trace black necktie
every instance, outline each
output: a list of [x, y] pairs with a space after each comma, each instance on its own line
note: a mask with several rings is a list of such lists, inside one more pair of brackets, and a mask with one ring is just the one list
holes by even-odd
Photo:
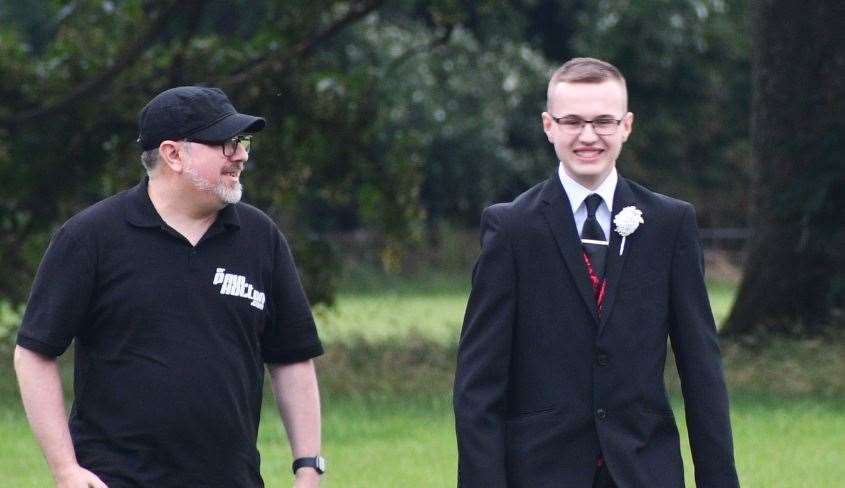
[[582, 246], [588, 257], [594, 272], [600, 279], [604, 279], [605, 265], [608, 243], [601, 227], [596, 218], [596, 211], [603, 200], [598, 194], [591, 194], [585, 200], [585, 204], [588, 214], [583, 226], [581, 234]]

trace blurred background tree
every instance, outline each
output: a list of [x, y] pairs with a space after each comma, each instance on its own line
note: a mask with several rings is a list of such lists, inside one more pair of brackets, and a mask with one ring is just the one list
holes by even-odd
[[728, 334], [784, 332], [800, 336], [817, 335], [829, 329], [845, 329], [845, 216], [845, 165], [842, 161], [845, 147], [845, 3], [832, 0], [814, 0], [797, 4], [786, 1], [751, 1], [753, 33], [753, 80], [754, 92], [752, 137], [755, 163], [754, 233], [750, 243], [749, 255], [736, 303], [725, 327]]
[[35, 269], [52, 232], [73, 213], [136, 182], [142, 175], [136, 143], [138, 110], [157, 92], [178, 84], [205, 84], [224, 87], [240, 111], [264, 115], [270, 124], [258, 139], [245, 178], [246, 200], [268, 210], [291, 238], [311, 300], [331, 303], [343, 253], [333, 235], [362, 230], [376, 237], [378, 262], [388, 271], [402, 270], [404, 255], [436, 239], [438, 225], [473, 228], [484, 205], [512, 198], [555, 170], [557, 161], [539, 126], [549, 72], [571, 56], [597, 56], [615, 63], [628, 77], [631, 110], [636, 114], [635, 132], [620, 160], [620, 172], [658, 190], [696, 203], [702, 227], [747, 227], [752, 173], [749, 128], [751, 99], [750, 50], [745, 2], [734, 0], [560, 0], [317, 1], [83, 0], [70, 2], [5, 0], [0, 5], [0, 166], [5, 176], [0, 182], [0, 296], [14, 305], [24, 301]]

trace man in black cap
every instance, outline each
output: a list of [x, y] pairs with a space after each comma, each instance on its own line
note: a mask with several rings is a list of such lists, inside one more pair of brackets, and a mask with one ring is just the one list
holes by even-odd
[[[320, 453], [320, 404], [313, 359], [323, 350], [286, 240], [266, 214], [240, 201], [242, 191], [239, 177], [248, 158], [251, 135], [265, 128], [263, 118], [238, 113], [220, 89], [199, 87], [178, 87], [159, 94], [142, 110], [139, 122], [143, 164], [148, 175], [138, 186], [100, 202], [74, 216], [57, 231], [39, 267], [17, 342], [15, 365], [25, 409], [58, 487], [263, 487], [256, 444], [265, 363], [294, 454], [295, 487], [316, 487], [326, 465]], [[75, 338], [74, 405], [67, 422], [57, 359]]]

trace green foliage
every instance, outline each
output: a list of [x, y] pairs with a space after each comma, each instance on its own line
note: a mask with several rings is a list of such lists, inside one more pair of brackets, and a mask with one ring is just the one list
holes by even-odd
[[9, 302], [0, 300], [0, 358], [4, 358], [8, 356], [13, 349], [17, 331], [23, 314], [23, 306], [21, 305], [15, 309]]
[[330, 1], [190, 2], [126, 0], [110, 2], [7, 2], [0, 16], [0, 168], [6, 176], [0, 183], [0, 294], [15, 303], [23, 301], [39, 258], [56, 227], [75, 212], [136, 182], [142, 174], [135, 140], [137, 111], [157, 92], [178, 84], [209, 84], [223, 87], [241, 111], [264, 115], [270, 124], [258, 139], [245, 177], [246, 200], [270, 211], [292, 242], [312, 302], [331, 302], [336, 285], [338, 256], [326, 237], [335, 232], [362, 229], [380, 236], [379, 259], [385, 270], [399, 271], [442, 221], [461, 227], [475, 225], [483, 205], [511, 198], [554, 170], [554, 155], [539, 126], [548, 73], [570, 54], [602, 56], [618, 64], [629, 77], [632, 109], [637, 113], [636, 131], [621, 160], [621, 170], [659, 190], [694, 200], [705, 222], [743, 224], [747, 163], [747, 52], [740, 1], [603, 1], [588, 10], [586, 2], [517, 1]]
[[337, 254], [326, 240], [318, 239], [313, 234], [301, 237], [294, 242], [292, 252], [297, 256], [300, 273], [300, 278], [305, 289], [310, 291], [309, 298], [312, 303], [330, 305], [334, 302], [337, 276], [335, 272], [339, 265], [336, 258]]
[[[32, 13], [17, 23], [11, 14], [1, 30], [4, 67], [0, 81], [4, 103], [0, 111], [0, 168], [10, 175], [0, 185], [4, 198], [0, 223], [6, 232], [0, 243], [3, 249], [1, 292], [16, 303], [22, 300], [41, 252], [28, 251], [43, 246], [58, 224], [83, 207], [131, 185], [142, 173], [137, 161], [135, 114], [152, 95], [174, 84], [203, 83], [224, 86], [241, 111], [265, 115], [271, 124], [260, 138], [245, 180], [248, 200], [270, 211], [281, 223], [301, 258], [303, 279], [314, 302], [330, 302], [333, 294], [333, 247], [324, 243], [326, 231], [364, 227], [384, 235], [384, 267], [394, 270], [409, 244], [421, 241], [427, 212], [422, 203], [426, 164], [446, 146], [461, 141], [460, 159], [471, 153], [475, 121], [463, 115], [485, 106], [484, 94], [501, 85], [503, 61], [485, 50], [462, 23], [471, 19], [457, 2], [397, 5], [366, 15], [380, 5], [355, 2], [260, 2], [240, 11], [191, 1], [174, 10], [174, 2], [125, 2], [76, 2], [64, 8], [51, 4], [32, 4]], [[503, 147], [502, 115], [483, 113], [482, 146]], [[457, 66], [484, 57], [478, 71], [487, 73], [483, 84], [474, 87], [472, 76]], [[483, 14], [499, 10], [481, 5], [472, 11], [472, 28], [481, 31]], [[51, 18], [50, 28], [35, 29], [29, 19]], [[458, 54], [461, 60], [445, 63], [439, 56]], [[509, 162], [501, 156], [496, 164], [503, 166]], [[459, 168], [455, 157], [445, 162]], [[479, 192], [471, 201], [484, 199]]]
[[626, 75], [629, 93], [629, 108], [635, 115], [634, 131], [620, 159], [621, 171], [658, 191], [689, 200], [696, 204], [700, 221], [708, 226], [745, 225], [749, 204], [748, 190], [751, 179], [751, 158], [749, 138], [750, 102], [750, 41], [746, 33], [745, 2], [716, 0], [706, 1], [643, 0], [635, 2], [620, 0], [602, 0], [595, 9], [585, 9], [579, 13], [579, 33], [573, 41], [577, 53], [609, 59]]

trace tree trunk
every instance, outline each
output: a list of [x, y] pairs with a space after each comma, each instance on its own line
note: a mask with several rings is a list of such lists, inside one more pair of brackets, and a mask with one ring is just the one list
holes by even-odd
[[843, 317], [843, 298], [845, 292], [845, 146], [845, 4], [840, 0], [813, 0], [802, 2], [787, 0], [752, 0], [751, 5], [753, 98], [752, 105], [752, 141], [755, 167], [753, 237], [750, 242], [744, 277], [734, 307], [723, 331], [729, 335], [782, 332], [798, 335], [816, 335], [832, 328], [845, 328]]

